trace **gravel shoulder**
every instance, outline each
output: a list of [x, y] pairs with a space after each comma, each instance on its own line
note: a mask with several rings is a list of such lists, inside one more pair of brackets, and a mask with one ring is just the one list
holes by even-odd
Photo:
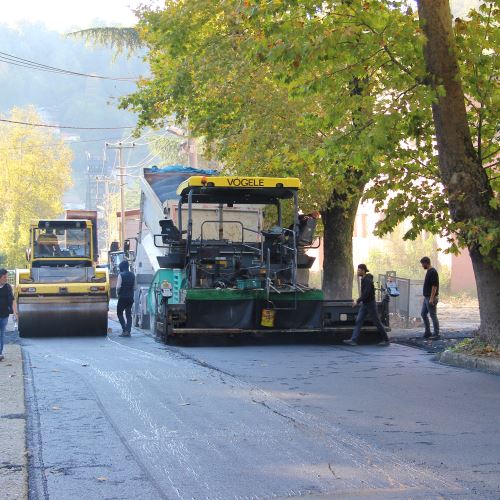
[[0, 446], [1, 450], [0, 461], [0, 498], [7, 500], [19, 500], [27, 498], [27, 460], [25, 430], [26, 413], [24, 399], [23, 374], [23, 363], [20, 345], [8, 343], [4, 349], [5, 360], [0, 363]]

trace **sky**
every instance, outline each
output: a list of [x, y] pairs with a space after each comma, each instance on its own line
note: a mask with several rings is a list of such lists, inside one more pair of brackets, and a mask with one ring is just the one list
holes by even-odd
[[96, 26], [96, 20], [105, 25], [131, 26], [137, 22], [132, 10], [142, 4], [160, 5], [160, 0], [38, 0], [25, 0], [13, 1], [1, 0], [2, 8], [1, 22], [12, 27], [24, 23], [41, 23], [54, 30], [64, 32], [72, 28], [78, 28], [82, 29]]

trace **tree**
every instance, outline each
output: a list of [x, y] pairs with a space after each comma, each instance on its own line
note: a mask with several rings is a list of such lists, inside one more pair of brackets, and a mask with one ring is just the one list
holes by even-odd
[[[2, 186], [4, 194], [0, 199], [0, 252], [5, 258], [5, 264], [11, 268], [25, 266], [24, 249], [29, 246], [29, 225], [39, 219], [59, 217], [62, 215], [62, 204], [64, 193], [71, 185], [71, 150], [51, 131], [18, 125], [0, 125], [0, 158]], [[29, 122], [41, 122], [41, 118], [33, 108], [14, 108], [7, 119]]]
[[[427, 69], [431, 78], [429, 84], [436, 96], [432, 106], [439, 160], [440, 177], [446, 190], [451, 217], [456, 226], [458, 237], [468, 247], [475, 274], [480, 308], [482, 336], [496, 345], [500, 342], [500, 254], [500, 215], [498, 205], [498, 196], [483, 164], [484, 159], [480, 135], [476, 149], [472, 142], [457, 54], [448, 0], [418, 0], [418, 11], [422, 27], [427, 38], [424, 54]], [[498, 7], [492, 4], [481, 7], [482, 11], [492, 13]], [[484, 83], [485, 87], [495, 81], [495, 74], [490, 74]], [[482, 101], [474, 101], [470, 105], [482, 107]], [[498, 30], [498, 25], [492, 26], [491, 30]]]
[[[248, 3], [204, 1], [167, 2], [164, 11], [141, 11], [138, 29], [149, 48], [148, 58], [153, 76], [139, 83], [139, 90], [122, 101], [122, 105], [139, 113], [139, 127], [163, 125], [165, 118], [173, 113], [181, 120], [187, 120], [193, 134], [204, 135], [213, 153], [225, 163], [227, 171], [260, 174], [297, 175], [305, 181], [301, 201], [303, 209], [320, 208], [323, 216], [325, 257], [324, 290], [328, 298], [350, 298], [352, 283], [352, 237], [355, 214], [366, 183], [378, 173], [381, 154], [400, 138], [401, 130], [396, 126], [401, 105], [398, 92], [390, 95], [382, 102], [376, 100], [377, 91], [390, 78], [378, 69], [390, 62], [386, 51], [381, 49], [383, 37], [410, 37], [412, 30], [406, 27], [403, 36], [400, 27], [405, 18], [399, 11], [383, 6], [378, 11], [385, 32], [383, 36], [374, 30], [368, 32], [362, 18], [370, 19], [358, 0], [354, 6], [346, 2], [306, 2], [293, 6], [279, 2], [263, 5]], [[392, 76], [398, 85], [409, 78], [400, 78], [397, 67]]]
[[135, 52], [144, 46], [143, 45], [138, 32], [134, 27], [96, 27], [69, 33], [67, 37], [82, 38], [88, 43], [114, 48], [116, 56], [126, 52], [130, 56]]

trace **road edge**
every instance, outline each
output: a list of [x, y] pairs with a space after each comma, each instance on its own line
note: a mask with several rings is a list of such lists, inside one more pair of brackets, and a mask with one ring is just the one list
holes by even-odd
[[21, 346], [16, 344], [6, 344], [4, 351], [5, 358], [0, 364], [0, 443], [2, 443], [2, 453], [0, 459], [0, 494], [4, 500], [23, 500], [28, 498], [28, 471], [26, 443], [26, 425], [27, 417], [25, 401], [23, 360]]
[[500, 362], [494, 359], [469, 355], [448, 350], [446, 350], [440, 354], [438, 359], [441, 364], [443, 364], [463, 368], [476, 370], [496, 375], [500, 375]]

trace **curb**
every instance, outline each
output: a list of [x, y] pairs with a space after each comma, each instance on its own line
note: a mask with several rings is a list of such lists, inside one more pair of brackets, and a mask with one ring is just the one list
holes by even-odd
[[439, 357], [439, 362], [443, 364], [464, 368], [477, 370], [493, 374], [500, 375], [500, 361], [493, 359], [468, 355], [447, 350], [441, 353]]
[[28, 498], [27, 487], [27, 464], [26, 441], [26, 412], [24, 398], [24, 388], [23, 365], [20, 345], [8, 344], [5, 347], [5, 359], [0, 364], [0, 494], [0, 498], [8, 500], [23, 500]]

